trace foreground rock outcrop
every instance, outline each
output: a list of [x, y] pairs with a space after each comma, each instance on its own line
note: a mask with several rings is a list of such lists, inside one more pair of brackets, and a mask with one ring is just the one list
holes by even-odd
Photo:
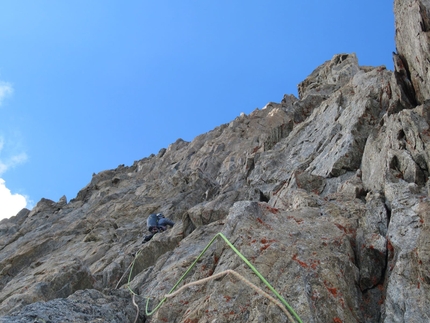
[[[31, 211], [24, 209], [17, 216], [0, 222], [0, 322], [287, 322], [288, 318], [281, 308], [231, 274], [187, 288], [169, 299], [151, 316], [145, 314], [146, 298], [151, 297], [150, 308], [158, 304], [217, 233], [222, 232], [285, 299], [304, 322], [427, 322], [430, 315], [430, 231], [429, 171], [430, 167], [430, 98], [427, 66], [430, 53], [428, 35], [430, 2], [422, 0], [395, 0], [397, 53], [393, 54], [395, 72], [381, 67], [360, 66], [355, 54], [339, 54], [320, 66], [299, 85], [299, 98], [286, 94], [280, 103], [272, 103], [186, 142], [180, 139], [158, 153], [136, 162], [130, 167], [122, 166], [93, 175], [90, 183], [68, 202], [65, 197], [56, 202], [43, 199]], [[232, 269], [265, 291], [271, 293], [251, 270], [220, 238], [211, 246], [185, 278], [181, 286]], [[142, 244], [142, 236], [146, 230], [146, 215], [160, 211], [177, 222], [173, 228]]]

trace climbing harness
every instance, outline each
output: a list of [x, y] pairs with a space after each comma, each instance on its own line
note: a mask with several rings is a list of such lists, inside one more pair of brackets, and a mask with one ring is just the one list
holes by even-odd
[[[275, 304], [279, 306], [287, 316], [290, 321], [293, 322], [291, 315], [300, 323], [303, 323], [300, 318], [294, 310], [287, 302], [257, 270], [234, 246], [222, 233], [217, 233], [190, 266], [168, 293], [152, 311], [148, 311], [149, 303], [150, 298], [147, 298], [145, 313], [149, 316], [156, 312], [167, 299], [176, 295], [181, 291], [190, 286], [200, 284], [219, 277], [226, 274], [232, 274], [254, 289], [263, 296], [267, 298]], [[277, 299], [276, 299], [268, 294], [233, 270], [227, 270], [195, 282], [188, 283], [180, 288], [175, 292], [175, 290], [188, 274], [212, 244], [220, 236], [225, 242], [248, 266], [269, 289], [273, 292]], [[127, 287], [132, 295], [132, 300], [135, 307], [137, 307], [137, 312], [135, 322], [137, 322], [139, 312], [139, 308], [135, 302], [135, 297], [137, 294], [131, 289], [130, 284], [135, 261], [141, 250], [138, 251], [133, 261], [127, 269], [130, 268], [128, 279]]]

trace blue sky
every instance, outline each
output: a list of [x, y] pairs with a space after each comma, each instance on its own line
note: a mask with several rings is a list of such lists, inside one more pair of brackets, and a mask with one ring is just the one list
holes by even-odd
[[6, 205], [13, 204], [18, 210], [25, 204], [31, 209], [42, 197], [57, 201], [65, 194], [69, 201], [91, 180], [92, 174], [124, 164], [128, 165], [168, 146], [179, 138], [190, 141], [196, 136], [232, 120], [243, 112], [247, 114], [271, 101], [280, 102], [284, 94], [297, 94], [297, 84], [302, 81], [318, 66], [336, 54], [356, 52], [360, 65], [385, 66], [392, 70], [392, 53], [395, 49], [393, 5], [391, 0], [340, 1], [228, 0], [209, 1], [185, 0], [130, 1], [88, 0], [61, 1], [3, 0], [0, 7], [0, 218], [7, 216]]

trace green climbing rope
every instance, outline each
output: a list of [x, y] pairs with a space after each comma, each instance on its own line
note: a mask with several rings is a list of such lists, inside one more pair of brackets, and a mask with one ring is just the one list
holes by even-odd
[[[216, 238], [221, 237], [226, 243], [248, 266], [260, 279], [275, 295], [279, 300], [297, 320], [299, 323], [303, 323], [301, 319], [289, 304], [272, 286], [244, 256], [234, 246], [222, 233], [217, 233], [212, 239], [209, 243], [181, 277], [175, 285], [171, 289], [168, 294], [171, 294], [185, 278], [195, 265], [209, 248], [216, 239]], [[156, 307], [152, 311], [148, 311], [149, 302], [149, 298], [147, 299], [145, 311], [146, 311], [146, 315], [150, 316], [151, 315], [158, 310], [167, 299], [165, 296]], [[134, 261], [130, 270], [127, 287], [133, 295], [136, 295], [129, 285], [130, 285], [131, 278], [134, 265]], [[139, 253], [136, 253], [136, 259]]]

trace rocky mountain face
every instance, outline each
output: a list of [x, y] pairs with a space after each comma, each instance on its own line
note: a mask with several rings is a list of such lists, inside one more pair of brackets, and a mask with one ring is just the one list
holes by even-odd
[[[430, 315], [430, 210], [429, 186], [430, 152], [430, 40], [430, 0], [395, 0], [397, 54], [393, 54], [395, 72], [381, 67], [360, 66], [355, 54], [339, 54], [320, 66], [299, 85], [299, 98], [286, 94], [280, 103], [272, 103], [186, 142], [180, 139], [165, 149], [128, 167], [122, 166], [93, 175], [91, 182], [68, 202], [65, 197], [56, 202], [43, 199], [31, 210], [24, 209], [14, 217], [0, 222], [0, 322], [180, 322], [184, 323], [225, 322], [284, 322], [292, 321], [281, 307], [232, 274], [221, 276], [184, 289], [170, 298], [152, 315], [145, 315], [146, 298], [150, 297], [149, 308], [154, 308], [172, 288], [217, 233], [222, 232], [287, 302], [303, 322], [428, 322]], [[272, 293], [223, 240], [219, 238], [203, 255], [178, 287], [231, 269], [267, 293]], [[142, 244], [142, 238], [146, 231], [146, 216], [159, 211], [177, 223], [173, 228]]]

